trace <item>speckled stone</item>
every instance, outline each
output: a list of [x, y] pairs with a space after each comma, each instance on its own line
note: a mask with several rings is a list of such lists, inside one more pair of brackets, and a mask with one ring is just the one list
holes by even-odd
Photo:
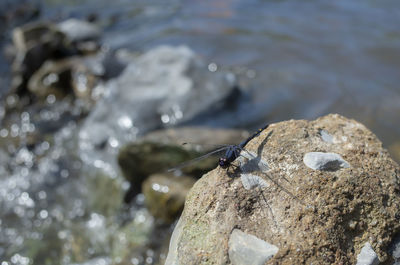
[[[245, 167], [235, 160], [236, 168], [229, 170], [218, 167], [205, 175], [196, 183], [188, 193], [177, 233], [174, 232], [174, 241], [171, 245], [172, 252], [169, 264], [232, 264], [228, 254], [230, 237], [233, 230], [238, 229], [276, 246], [280, 249], [267, 263], [288, 265], [299, 264], [357, 264], [357, 255], [368, 241], [381, 263], [388, 261], [389, 254], [386, 250], [400, 230], [400, 194], [400, 169], [397, 163], [393, 161], [376, 136], [363, 125], [353, 120], [337, 115], [328, 115], [313, 121], [293, 120], [273, 124], [246, 145], [246, 150], [254, 154], [243, 160], [253, 163], [253, 167]], [[303, 161], [304, 155], [311, 152], [334, 153], [339, 155], [351, 166], [332, 171], [310, 169]], [[245, 188], [242, 178], [244, 174], [256, 175], [266, 182], [269, 186], [253, 185]], [[332, 137], [333, 143], [326, 142], [321, 137], [320, 130], [326, 130]], [[265, 161], [268, 167], [260, 167], [260, 161]], [[243, 172], [249, 168], [253, 170]]]

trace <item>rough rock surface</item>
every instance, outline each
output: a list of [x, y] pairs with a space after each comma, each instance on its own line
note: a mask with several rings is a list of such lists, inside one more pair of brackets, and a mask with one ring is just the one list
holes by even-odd
[[[356, 264], [358, 255], [368, 241], [382, 263], [391, 261], [386, 249], [400, 229], [399, 165], [391, 159], [379, 140], [362, 124], [338, 115], [328, 115], [314, 121], [294, 120], [273, 124], [258, 137], [249, 142], [245, 149], [256, 156], [249, 163], [255, 161], [254, 172], [249, 172], [242, 164], [239, 170], [233, 168], [227, 171], [219, 167], [205, 175], [194, 185], [187, 197], [184, 210], [171, 239], [169, 253], [166, 264], [232, 264], [228, 249], [229, 238], [235, 228], [278, 247], [279, 251], [265, 264]], [[351, 166], [332, 171], [314, 170], [306, 166], [303, 162], [304, 155], [311, 152], [337, 153]], [[244, 189], [241, 177], [242, 173], [256, 175], [265, 180], [266, 185], [250, 185], [253, 189]], [[324, 141], [320, 133], [321, 129], [333, 137], [330, 141]], [[260, 167], [260, 163], [269, 165]]]

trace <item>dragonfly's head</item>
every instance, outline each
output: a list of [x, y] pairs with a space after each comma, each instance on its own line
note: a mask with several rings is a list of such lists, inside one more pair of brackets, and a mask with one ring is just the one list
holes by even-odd
[[218, 161], [219, 166], [223, 168], [227, 168], [229, 166], [229, 162], [228, 161], [225, 157], [221, 157], [220, 159], [219, 157], [219, 163]]

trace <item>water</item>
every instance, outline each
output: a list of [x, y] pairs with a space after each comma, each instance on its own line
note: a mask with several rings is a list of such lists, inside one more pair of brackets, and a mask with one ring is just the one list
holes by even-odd
[[[142, 52], [162, 44], [187, 45], [206, 60], [210, 71], [229, 69], [236, 73], [247, 95], [218, 113], [213, 113], [192, 122], [217, 127], [240, 127], [253, 129], [266, 122], [302, 118], [311, 119], [328, 113], [335, 112], [360, 121], [370, 128], [388, 147], [400, 142], [400, 76], [397, 71], [400, 67], [400, 4], [395, 0], [374, 1], [282, 0], [230, 0], [188, 1], [178, 0], [162, 1], [94, 0], [78, 1], [36, 0], [28, 3], [40, 5], [40, 18], [57, 21], [72, 17], [84, 18], [90, 16], [105, 29], [101, 42], [112, 49], [122, 48]], [[153, 250], [152, 232], [158, 225], [143, 206], [143, 198], [139, 197], [127, 210], [120, 205], [124, 193], [128, 188], [127, 183], [110, 170], [106, 160], [95, 160], [96, 171], [81, 161], [77, 146], [78, 117], [83, 110], [70, 102], [54, 103], [51, 99], [43, 110], [28, 109], [10, 118], [10, 126], [0, 129], [0, 257], [5, 259], [4, 264], [121, 264], [127, 260], [133, 264], [153, 264], [158, 258]], [[2, 1], [2, 30], [1, 48], [5, 48], [10, 41], [10, 29], [26, 21], [29, 16], [15, 15], [18, 19], [4, 20], [5, 11], [17, 14], [18, 1]], [[10, 64], [2, 53], [0, 59], [0, 94], [4, 96], [9, 84]], [[31, 137], [40, 143], [31, 149]], [[19, 99], [9, 98], [8, 104], [16, 104]], [[0, 106], [0, 118], [4, 113], [4, 106]], [[121, 221], [129, 224], [123, 228]], [[138, 245], [147, 247], [138, 250]]]
[[243, 102], [233, 114], [234, 119], [225, 114], [208, 123], [230, 126], [253, 126], [263, 119], [280, 120], [295, 118], [312, 118], [331, 112], [336, 112], [356, 119], [366, 124], [388, 145], [399, 139], [400, 129], [397, 125], [400, 120], [398, 113], [400, 105], [399, 77], [396, 70], [400, 65], [399, 50], [400, 32], [397, 26], [400, 19], [400, 6], [394, 1], [375, 2], [370, 1], [203, 1], [159, 2], [155, 1], [145, 6], [135, 3], [131, 4], [131, 11], [141, 9], [130, 19], [120, 18], [112, 28], [117, 30], [107, 33], [105, 39], [110, 45], [142, 50], [162, 43], [177, 44], [185, 43], [218, 66], [231, 67], [241, 74], [243, 82], [252, 92], [250, 100]]
[[251, 98], [240, 105], [234, 115], [237, 119], [231, 119], [228, 113], [209, 121], [212, 125], [253, 127], [266, 119], [275, 121], [293, 118], [312, 118], [331, 112], [336, 112], [363, 122], [373, 130], [388, 146], [399, 139], [400, 134], [398, 113], [400, 106], [399, 76], [397, 70], [400, 65], [399, 49], [400, 37], [399, 23], [400, 6], [395, 0], [377, 1], [340, 1], [314, 0], [298, 2], [293, 0], [283, 1], [238, 0], [222, 1], [136, 1], [117, 0], [112, 2], [103, 0], [69, 1], [42, 1], [42, 17], [50, 19], [95, 16], [105, 31], [103, 42], [114, 48], [122, 47], [142, 51], [160, 44], [186, 44], [218, 67], [232, 67], [241, 76], [241, 80], [251, 92]]

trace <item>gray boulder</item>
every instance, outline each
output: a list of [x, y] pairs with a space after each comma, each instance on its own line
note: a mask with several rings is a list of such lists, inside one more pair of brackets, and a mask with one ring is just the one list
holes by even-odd
[[112, 161], [113, 154], [122, 144], [135, 140], [137, 136], [165, 125], [178, 124], [191, 119], [197, 115], [214, 107], [225, 100], [234, 89], [234, 78], [228, 74], [208, 71], [205, 63], [200, 59], [188, 48], [184, 46], [176, 47], [160, 46], [144, 54], [131, 62], [120, 76], [95, 89], [103, 89], [105, 94], [102, 100], [95, 107], [83, 125], [79, 135], [83, 159], [90, 164], [97, 160]]
[[[274, 245], [279, 249], [268, 262], [274, 264], [356, 264], [359, 253], [358, 262], [362, 262], [373, 248], [374, 257], [369, 261], [373, 265], [378, 259], [384, 263], [389, 260], [388, 247], [400, 229], [399, 215], [400, 199], [399, 166], [391, 159], [379, 140], [362, 124], [338, 115], [328, 115], [314, 121], [292, 120], [273, 124], [246, 145], [246, 156], [234, 162], [240, 169], [225, 170], [219, 167], [203, 176], [188, 193], [183, 213], [174, 231], [166, 264], [170, 265], [186, 264], [236, 264], [245, 258], [241, 251], [232, 251], [237, 237], [232, 234], [236, 229], [253, 236], [260, 245]], [[302, 162], [304, 155], [310, 152], [337, 153], [352, 167], [341, 167], [331, 171], [312, 169]], [[251, 261], [245, 260], [250, 264], [259, 264], [259, 257], [269, 258], [268, 248], [257, 248], [246, 251], [257, 253]], [[332, 136], [331, 141], [321, 138], [321, 128]], [[371, 248], [365, 249], [365, 242], [369, 242]]]

